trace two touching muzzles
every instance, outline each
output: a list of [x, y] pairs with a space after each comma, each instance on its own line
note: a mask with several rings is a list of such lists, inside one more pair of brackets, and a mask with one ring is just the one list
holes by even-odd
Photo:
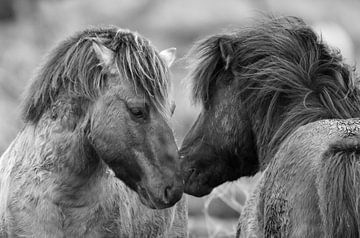
[[343, 62], [340, 54], [329, 47], [299, 17], [268, 18], [250, 27], [229, 33], [210, 36], [194, 45], [189, 54], [190, 75], [194, 101], [202, 105], [201, 112], [185, 137], [180, 150], [178, 150], [170, 123], [175, 106], [169, 95], [171, 84], [169, 66], [175, 61], [174, 48], [158, 52], [147, 39], [137, 33], [116, 28], [95, 28], [82, 31], [61, 42], [50, 54], [28, 87], [22, 105], [22, 114], [25, 125], [0, 159], [0, 237], [187, 237], [187, 210], [185, 193], [197, 196], [208, 195], [217, 185], [262, 171], [262, 176], [242, 213], [237, 231], [237, 237], [359, 237], [360, 211], [359, 203], [360, 168], [358, 163], [360, 143], [360, 92], [356, 85], [358, 79], [350, 67]]

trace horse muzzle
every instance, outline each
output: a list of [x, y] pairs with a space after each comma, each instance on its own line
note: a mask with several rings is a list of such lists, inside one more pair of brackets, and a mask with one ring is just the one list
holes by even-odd
[[139, 196], [141, 202], [148, 207], [154, 209], [163, 209], [171, 207], [177, 203], [181, 198], [183, 194], [184, 190], [184, 186], [182, 178], [180, 176], [176, 176], [170, 181], [166, 180], [162, 180], [160, 184], [154, 185], [142, 186], [138, 186], [137, 192]]
[[207, 195], [214, 189], [206, 185], [203, 181], [201, 174], [194, 168], [189, 168], [185, 174], [185, 181], [184, 192], [188, 194], [193, 196], [200, 197]]

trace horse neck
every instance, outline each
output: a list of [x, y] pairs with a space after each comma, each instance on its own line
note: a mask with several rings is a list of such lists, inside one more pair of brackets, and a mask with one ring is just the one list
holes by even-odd
[[[254, 131], [258, 157], [260, 164], [260, 170], [263, 171], [271, 161], [283, 141], [293, 132], [301, 126], [306, 124], [323, 118], [317, 114], [307, 115], [305, 110], [299, 110], [297, 105], [290, 105], [292, 106], [278, 111], [271, 116], [272, 118], [270, 124], [266, 119], [266, 111], [261, 111], [261, 109], [255, 112], [251, 117], [254, 122], [253, 127], [253, 131]], [[295, 111], [300, 113], [291, 113], [291, 111]], [[304, 113], [300, 112], [303, 111]]]
[[90, 181], [95, 185], [97, 180], [100, 180], [105, 168], [97, 157], [95, 152], [91, 151], [91, 147], [79, 129], [69, 130], [69, 128], [62, 126], [60, 122], [49, 119], [41, 119], [36, 125], [32, 124], [28, 124], [22, 132], [21, 137], [26, 138], [27, 141], [31, 141], [24, 153], [32, 152], [28, 155], [24, 155], [21, 163], [23, 167], [35, 168], [51, 174], [55, 178], [59, 188], [56, 188], [64, 195], [68, 194], [72, 196], [83, 187], [87, 187]]
[[259, 122], [259, 125], [255, 125], [253, 131], [254, 131], [257, 151], [260, 166], [260, 170], [263, 171], [271, 160], [275, 154], [279, 145], [279, 144], [274, 145], [273, 143], [269, 143], [271, 142], [271, 138], [275, 135], [276, 131], [276, 128], [271, 128], [274, 130], [269, 131], [264, 128], [263, 123]]

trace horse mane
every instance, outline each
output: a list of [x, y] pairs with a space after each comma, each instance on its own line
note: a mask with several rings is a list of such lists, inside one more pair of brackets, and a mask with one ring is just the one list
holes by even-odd
[[339, 51], [331, 48], [325, 44], [319, 36], [299, 18], [293, 17], [271, 17], [250, 27], [245, 28], [226, 34], [211, 36], [195, 45], [189, 54], [191, 69], [190, 76], [194, 101], [206, 104], [214, 93], [214, 86], [217, 82], [232, 79], [236, 79], [236, 92], [245, 110], [249, 112], [257, 112], [256, 118], [262, 122], [255, 126], [259, 133], [258, 137], [262, 140], [258, 146], [275, 149], [290, 133], [302, 125], [322, 119], [360, 117], [360, 92], [358, 88], [358, 80], [353, 69], [344, 63]]
[[65, 94], [75, 98], [80, 98], [93, 101], [97, 98], [106, 85], [106, 74], [92, 47], [93, 41], [103, 45], [114, 52], [116, 67], [122, 80], [132, 80], [136, 88], [140, 88], [145, 94], [156, 109], [160, 111], [163, 115], [167, 115], [168, 108], [166, 104], [168, 96], [169, 78], [169, 73], [167, 68], [157, 52], [148, 40], [136, 33], [114, 27], [100, 28], [88, 29], [78, 33], [59, 44], [59, 46], [53, 50], [33, 80], [24, 97], [22, 114], [25, 121], [36, 123], [47, 109], [56, 101], [58, 95], [65, 93]]

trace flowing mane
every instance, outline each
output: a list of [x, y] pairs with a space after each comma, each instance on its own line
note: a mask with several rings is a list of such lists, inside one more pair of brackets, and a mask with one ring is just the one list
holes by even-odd
[[23, 117], [26, 123], [9, 147], [0, 158], [0, 237], [149, 237], [185, 237], [187, 230], [186, 200], [182, 198], [184, 188], [178, 149], [169, 120], [172, 110], [168, 94], [170, 85], [169, 68], [175, 57], [175, 48], [166, 49], [160, 52], [156, 51], [149, 41], [136, 33], [115, 28], [90, 29], [82, 31], [60, 43], [50, 55], [30, 85], [23, 101]]
[[[254, 125], [262, 132], [258, 137], [263, 139], [258, 147], [275, 148], [293, 131], [300, 126], [322, 119], [360, 117], [360, 92], [357, 86], [358, 80], [353, 69], [344, 63], [339, 51], [328, 47], [301, 19], [292, 17], [268, 19], [251, 27], [242, 29], [232, 33], [212, 36], [196, 44], [190, 53], [190, 64], [192, 69], [190, 75], [194, 101], [206, 104], [211, 97], [214, 87], [218, 80], [229, 80], [229, 73], [237, 82], [237, 93], [248, 112], [259, 111], [258, 118], [264, 118], [261, 125]], [[266, 141], [271, 141], [269, 145], [260, 144]]]
[[182, 169], [185, 176], [185, 192], [195, 196], [203, 196], [209, 194], [212, 189], [225, 182], [262, 172], [260, 179], [255, 185], [255, 189], [242, 210], [236, 237], [359, 237], [360, 231], [360, 163], [360, 100], [359, 79], [354, 70], [344, 62], [339, 51], [330, 47], [308, 26], [300, 18], [290, 17], [271, 18], [231, 33], [211, 36], [195, 45], [190, 54], [192, 90], [194, 101], [203, 104], [201, 112], [184, 139], [180, 152], [182, 159]]
[[64, 93], [72, 97], [81, 98], [92, 101], [97, 98], [102, 89], [106, 86], [106, 75], [92, 47], [92, 42], [98, 42], [115, 52], [115, 63], [121, 78], [125, 80], [132, 80], [135, 86], [139, 88], [148, 96], [152, 104], [161, 112], [165, 115], [168, 108], [166, 104], [168, 95], [169, 73], [167, 68], [159, 55], [151, 45], [149, 41], [138, 34], [125, 30], [114, 28], [98, 28], [83, 31], [63, 42], [51, 53], [46, 62], [35, 77], [26, 94], [23, 103], [23, 117], [26, 122], [37, 122], [45, 111], [56, 101], [57, 97], [60, 93]]

